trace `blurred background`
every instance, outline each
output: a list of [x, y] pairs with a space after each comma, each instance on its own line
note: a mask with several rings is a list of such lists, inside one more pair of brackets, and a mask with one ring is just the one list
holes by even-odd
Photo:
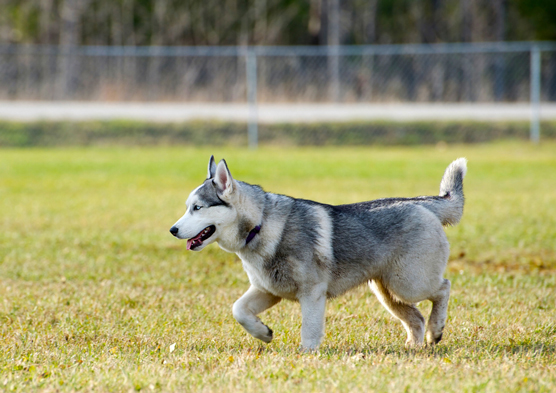
[[[543, 137], [554, 138], [556, 131], [550, 120], [556, 120], [556, 42], [556, 2], [549, 0], [320, 0], [218, 0], [190, 1], [161, 0], [0, 0], [0, 119], [15, 121], [80, 121], [125, 119], [137, 121], [183, 123], [168, 139], [186, 140], [201, 139], [195, 127], [184, 130], [184, 121], [226, 122], [211, 126], [214, 142], [256, 145], [260, 142], [307, 144], [340, 143], [403, 143], [472, 142], [506, 137], [539, 140], [541, 125]], [[333, 123], [344, 130], [331, 139], [320, 131]], [[8, 145], [28, 143], [9, 135], [5, 131], [0, 144]], [[39, 143], [55, 143], [60, 136]], [[136, 126], [131, 132], [145, 136]]]

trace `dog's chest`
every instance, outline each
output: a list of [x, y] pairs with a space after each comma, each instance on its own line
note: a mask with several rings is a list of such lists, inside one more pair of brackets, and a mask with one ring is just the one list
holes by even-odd
[[270, 267], [260, 256], [246, 255], [239, 255], [242, 261], [243, 267], [249, 278], [250, 283], [254, 286], [260, 289], [279, 297], [293, 300], [297, 299], [297, 284], [281, 269], [277, 267], [275, 268]]

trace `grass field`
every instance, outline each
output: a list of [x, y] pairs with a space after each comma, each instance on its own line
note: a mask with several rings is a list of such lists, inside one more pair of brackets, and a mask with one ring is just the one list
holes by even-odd
[[[11, 391], [313, 391], [556, 392], [556, 143], [545, 143], [539, 147], [517, 143], [416, 148], [266, 148], [255, 151], [219, 148], [85, 148], [0, 150], [0, 390]], [[300, 305], [285, 301], [261, 316], [275, 332], [275, 342], [264, 346], [250, 336], [232, 318], [231, 305], [249, 286], [238, 258], [213, 245], [199, 253], [186, 252], [185, 245], [168, 234], [169, 227], [183, 214], [188, 193], [204, 179], [209, 154], [226, 158], [235, 178], [262, 185], [266, 190], [331, 203], [346, 203], [383, 197], [436, 194], [445, 167], [454, 159], [465, 155], [469, 160], [465, 189], [467, 199], [462, 223], [446, 230], [453, 247], [446, 275], [453, 285], [444, 339], [435, 349], [404, 350], [405, 330], [381, 306], [368, 289], [363, 287], [328, 303], [326, 335], [319, 354], [300, 354]], [[419, 306], [427, 313], [431, 307], [427, 301]]]

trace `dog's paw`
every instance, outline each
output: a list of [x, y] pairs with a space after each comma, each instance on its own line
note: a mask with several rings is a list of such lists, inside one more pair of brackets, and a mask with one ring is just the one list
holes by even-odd
[[439, 343], [441, 340], [443, 336], [443, 332], [439, 332], [441, 333], [435, 337], [429, 330], [426, 335], [427, 346], [433, 346]]
[[317, 354], [318, 352], [318, 348], [312, 348], [304, 347], [302, 344], [300, 347], [299, 345], [298, 352], [299, 352], [303, 354]]
[[422, 340], [421, 341], [413, 340], [408, 338], [406, 341], [405, 346], [405, 348], [409, 350], [418, 349], [419, 349], [425, 346]]
[[266, 333], [259, 335], [257, 338], [266, 343], [270, 343], [272, 341], [273, 337], [273, 331], [267, 326], [263, 324], [263, 326], [267, 329]]

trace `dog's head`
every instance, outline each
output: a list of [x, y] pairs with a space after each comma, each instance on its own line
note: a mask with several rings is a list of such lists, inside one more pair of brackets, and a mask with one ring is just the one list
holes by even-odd
[[207, 178], [202, 185], [193, 190], [186, 201], [187, 209], [183, 217], [178, 220], [170, 230], [173, 235], [180, 239], [187, 239], [187, 249], [199, 251], [211, 243], [222, 239], [224, 230], [235, 221], [237, 214], [233, 201], [237, 184], [232, 177], [225, 161], [221, 160], [217, 166], [212, 155], [209, 161]]

